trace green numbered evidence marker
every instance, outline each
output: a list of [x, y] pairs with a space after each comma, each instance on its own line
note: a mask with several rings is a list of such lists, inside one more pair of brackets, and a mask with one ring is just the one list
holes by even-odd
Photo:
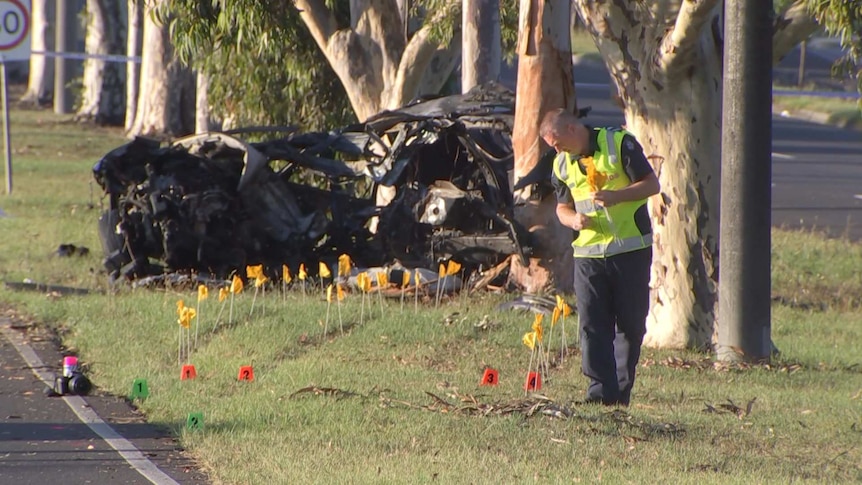
[[189, 413], [186, 424], [186, 428], [193, 430], [202, 430], [204, 422], [203, 419], [203, 412], [192, 412], [194, 413]]
[[149, 396], [148, 384], [146, 379], [142, 379], [138, 378], [140, 379], [135, 379], [132, 386], [132, 390], [130, 395], [130, 399], [133, 400], [137, 399], [144, 400]]

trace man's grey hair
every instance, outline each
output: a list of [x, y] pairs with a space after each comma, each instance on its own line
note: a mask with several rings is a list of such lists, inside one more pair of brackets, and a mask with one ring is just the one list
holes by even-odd
[[580, 123], [577, 117], [563, 108], [559, 108], [547, 112], [543, 117], [539, 129], [539, 133], [540, 137], [544, 138], [548, 135], [561, 133], [566, 126]]

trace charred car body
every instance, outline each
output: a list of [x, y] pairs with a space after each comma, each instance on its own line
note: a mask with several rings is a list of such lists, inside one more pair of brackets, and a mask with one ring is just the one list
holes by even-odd
[[514, 253], [525, 259], [530, 253], [529, 233], [514, 220], [510, 176], [513, 160], [510, 136], [514, 111], [514, 94], [496, 86], [486, 86], [466, 94], [418, 102], [396, 111], [386, 111], [362, 123], [331, 132], [296, 133], [271, 141], [248, 143], [223, 132], [197, 135], [166, 145], [141, 137], [108, 153], [94, 167], [94, 175], [110, 202], [99, 223], [106, 267], [113, 277], [131, 279], [177, 271], [194, 271], [222, 277], [248, 264], [264, 264], [267, 268], [296, 267], [300, 262], [333, 261], [346, 252], [361, 266], [383, 265], [397, 260], [405, 266], [436, 267], [437, 262], [452, 258], [471, 269], [494, 265]]

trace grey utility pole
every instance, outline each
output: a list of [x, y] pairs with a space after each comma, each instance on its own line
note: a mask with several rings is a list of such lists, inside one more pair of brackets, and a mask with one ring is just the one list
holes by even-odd
[[720, 225], [719, 322], [717, 357], [723, 361], [768, 361], [771, 353], [771, 311], [770, 307], [771, 279], [771, 154], [772, 132], [771, 108], [772, 86], [772, 24], [773, 2], [769, 0], [738, 0], [725, 3], [725, 24]]

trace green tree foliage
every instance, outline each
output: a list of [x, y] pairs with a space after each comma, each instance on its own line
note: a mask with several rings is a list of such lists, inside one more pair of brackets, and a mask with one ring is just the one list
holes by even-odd
[[[173, 0], [159, 14], [170, 22], [171, 37], [179, 55], [184, 62], [209, 75], [210, 83], [209, 94], [214, 114], [224, 117], [234, 116], [240, 124], [290, 124], [311, 130], [329, 128], [356, 121], [344, 88], [302, 21], [294, 2], [275, 0]], [[459, 8], [451, 8], [451, 3], [444, 0], [419, 0], [409, 2], [411, 32], [430, 19], [437, 19], [431, 30], [432, 37], [447, 44], [458, 33], [461, 19]], [[513, 58], [517, 39], [518, 3], [500, 1], [503, 49], [509, 59]], [[326, 5], [341, 29], [350, 27], [349, 0], [327, 0]], [[428, 15], [438, 11], [446, 13], [442, 15]]]
[[[862, 39], [862, 0], [807, 0], [806, 4], [809, 10], [829, 35], [839, 38], [842, 46], [847, 50], [847, 54], [843, 60], [833, 71], [837, 74], [845, 73], [856, 78], [858, 91], [862, 93]], [[862, 106], [862, 99], [859, 104]]]
[[[169, 12], [160, 12], [170, 23], [170, 34], [178, 55], [187, 64], [209, 75], [209, 99], [214, 114], [223, 117], [235, 117], [239, 125], [295, 125], [306, 130], [318, 130], [356, 121], [343, 87], [306, 29], [292, 3], [274, 0], [174, 0], [168, 3]], [[348, 2], [344, 0], [329, 2], [339, 21], [348, 22]]]

